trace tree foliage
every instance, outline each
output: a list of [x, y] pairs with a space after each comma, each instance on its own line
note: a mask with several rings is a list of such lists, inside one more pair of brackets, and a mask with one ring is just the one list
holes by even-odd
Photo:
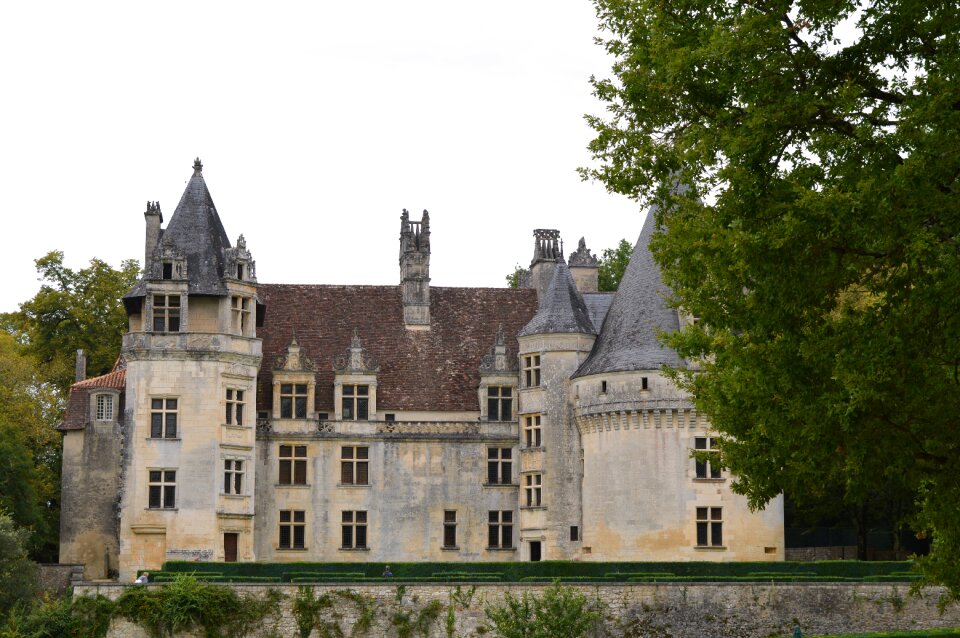
[[505, 278], [508, 288], [520, 288], [528, 272], [528, 271], [517, 264], [513, 272], [507, 275]]
[[503, 604], [485, 607], [485, 613], [497, 636], [501, 638], [579, 638], [586, 635], [602, 618], [599, 608], [581, 593], [569, 587], [556, 583], [545, 590], [542, 596], [537, 596], [525, 591], [519, 598], [506, 592]]
[[36, 565], [27, 558], [28, 531], [17, 526], [9, 515], [0, 511], [0, 619], [15, 605], [28, 601], [35, 594], [38, 588]]
[[733, 3], [723, 0], [595, 0], [607, 50], [613, 58], [613, 78], [594, 80], [595, 93], [608, 109], [606, 117], [588, 117], [597, 134], [590, 148], [602, 166], [583, 173], [602, 180], [610, 190], [657, 203], [658, 234], [651, 247], [678, 302], [701, 321], [670, 340], [683, 357], [704, 362], [700, 373], [683, 379], [723, 437], [722, 459], [739, 477], [734, 486], [758, 508], [783, 491], [811, 501], [836, 488], [853, 504], [893, 483], [916, 496], [920, 513], [914, 524], [935, 538], [927, 573], [960, 596], [960, 453], [960, 244], [960, 11], [956, 3], [913, 0], [868, 0], [861, 3], [818, 0]]
[[604, 249], [599, 260], [598, 283], [598, 290], [602, 292], [613, 292], [617, 290], [633, 251], [633, 246], [625, 239], [621, 239], [616, 248]]
[[63, 265], [63, 252], [53, 251], [35, 261], [42, 285], [40, 291], [31, 299], [20, 304], [20, 311], [4, 315], [4, 323], [39, 363], [46, 378], [65, 391], [74, 380], [75, 353], [79, 348], [86, 351], [89, 376], [93, 376], [109, 372], [119, 354], [121, 335], [127, 331], [127, 319], [120, 298], [135, 285], [139, 275], [139, 264], [134, 260], [125, 260], [118, 271], [99, 259], [91, 259], [89, 267], [75, 271]]

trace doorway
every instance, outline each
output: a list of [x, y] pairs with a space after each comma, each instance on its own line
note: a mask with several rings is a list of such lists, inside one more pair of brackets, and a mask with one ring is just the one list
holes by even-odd
[[237, 562], [238, 546], [238, 533], [224, 533], [223, 537], [224, 553], [224, 562]]
[[529, 541], [530, 557], [530, 562], [537, 562], [541, 561], [541, 541]]

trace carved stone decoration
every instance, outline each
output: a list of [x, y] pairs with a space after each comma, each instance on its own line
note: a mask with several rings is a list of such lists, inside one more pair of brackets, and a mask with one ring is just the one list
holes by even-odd
[[256, 282], [256, 262], [253, 260], [251, 252], [247, 249], [247, 244], [244, 235], [242, 234], [237, 239], [236, 246], [224, 249], [225, 264], [226, 272], [232, 275], [237, 272], [237, 265], [245, 265], [246, 269], [245, 279], [252, 282]]
[[335, 356], [333, 362], [333, 371], [340, 373], [351, 373], [372, 374], [379, 371], [379, 362], [376, 356], [370, 354], [367, 350], [362, 347], [361, 341], [355, 327], [350, 346], [345, 354]]
[[490, 353], [482, 358], [480, 366], [480, 372], [512, 372], [518, 370], [518, 363], [515, 357], [508, 356], [508, 348], [507, 350], [502, 324], [500, 324], [496, 333], [494, 343]]
[[585, 244], [585, 237], [580, 237], [578, 244], [578, 248], [570, 256], [568, 263], [569, 267], [596, 267], [599, 263], [598, 258], [589, 251]]
[[557, 261], [563, 259], [563, 250], [559, 230], [555, 229], [534, 229], [535, 242], [534, 253], [532, 263], [540, 261]]
[[303, 353], [294, 333], [285, 353], [277, 358], [274, 365], [274, 370], [291, 371], [303, 371], [312, 372], [316, 370], [314, 363]]

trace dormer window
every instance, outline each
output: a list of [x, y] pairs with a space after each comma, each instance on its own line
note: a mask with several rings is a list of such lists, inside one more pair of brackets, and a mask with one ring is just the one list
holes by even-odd
[[489, 386], [487, 389], [487, 415], [489, 421], [511, 421], [513, 418], [512, 401], [512, 387], [508, 386]]
[[343, 420], [368, 420], [369, 395], [369, 385], [350, 385], [344, 384], [342, 387], [342, 416]]
[[285, 419], [296, 418], [300, 419], [307, 418], [307, 384], [281, 384], [280, 389], [280, 417]]
[[237, 279], [242, 280], [244, 279], [245, 269], [245, 265], [241, 263], [237, 263]]
[[167, 280], [173, 279], [173, 262], [163, 262], [162, 267], [162, 279]]
[[96, 396], [96, 421], [114, 421], [114, 396], [107, 394], [100, 394]]

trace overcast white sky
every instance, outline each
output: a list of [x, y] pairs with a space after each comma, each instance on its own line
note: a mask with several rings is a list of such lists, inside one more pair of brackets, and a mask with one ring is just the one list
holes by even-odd
[[432, 213], [432, 286], [502, 286], [516, 263], [530, 263], [533, 228], [559, 228], [569, 254], [582, 234], [594, 252], [638, 236], [644, 216], [636, 202], [607, 193], [600, 183], [582, 183], [575, 169], [591, 162], [586, 147], [592, 135], [581, 116], [604, 111], [590, 92], [589, 75], [607, 76], [611, 60], [593, 42], [597, 22], [589, 0], [393, 1], [368, 0], [364, 2], [7, 2], [0, 4], [0, 199], [5, 207], [0, 260], [3, 276], [0, 311], [11, 311], [39, 289], [33, 260], [56, 248], [65, 252], [68, 265], [79, 268], [95, 255], [117, 267], [123, 258], [143, 259], [145, 202], [159, 199], [166, 223], [173, 213], [197, 156], [231, 242], [243, 232], [256, 261], [260, 283], [399, 284], [398, 253], [399, 214], [407, 207], [416, 219], [425, 207]]

